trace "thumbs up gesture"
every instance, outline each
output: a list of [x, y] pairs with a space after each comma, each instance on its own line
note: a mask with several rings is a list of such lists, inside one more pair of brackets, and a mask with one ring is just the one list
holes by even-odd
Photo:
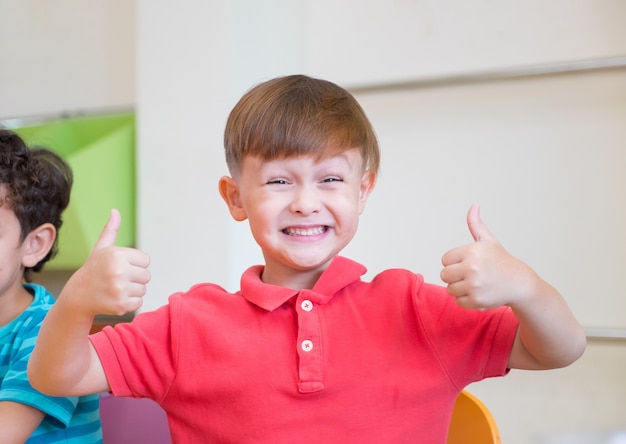
[[136, 310], [141, 306], [146, 292], [146, 285], [150, 279], [150, 273], [147, 268], [150, 261], [146, 254], [136, 249], [115, 246], [116, 235], [121, 223], [121, 218], [118, 210], [112, 210], [109, 218], [84, 265], [76, 271], [68, 281], [61, 293], [59, 299], [63, 299], [64, 304], [70, 304], [77, 310], [91, 316], [98, 314], [119, 315]]
[[449, 294], [457, 298], [457, 303], [464, 308], [485, 309], [514, 304], [532, 291], [532, 285], [538, 279], [533, 270], [525, 264], [508, 253], [488, 229], [481, 219], [478, 205], [472, 205], [467, 214], [467, 225], [475, 242], [451, 250], [442, 257], [443, 268], [440, 274], [442, 281], [446, 283]]

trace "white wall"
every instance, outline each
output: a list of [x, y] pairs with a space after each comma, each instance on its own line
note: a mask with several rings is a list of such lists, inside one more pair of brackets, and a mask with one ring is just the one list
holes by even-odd
[[619, 0], [554, 0], [547, 2], [536, 0], [525, 1], [505, 0], [432, 0], [428, 1], [404, 0], [386, 1], [364, 0], [319, 0], [307, 2], [307, 16], [310, 27], [307, 42], [307, 70], [345, 85], [371, 84], [384, 80], [399, 80], [446, 75], [451, 73], [474, 72], [513, 66], [523, 66], [591, 58], [624, 55], [626, 4]]
[[47, 116], [132, 107], [135, 103], [136, 18], [135, 1], [127, 0], [94, 1], [72, 0], [57, 0], [53, 2], [42, 0], [0, 0], [0, 15], [2, 22], [0, 29], [0, 119]]
[[263, 2], [232, 1], [226, 2], [139, 2], [138, 152], [139, 162], [138, 242], [152, 257], [151, 269], [153, 274], [150, 297], [145, 301], [144, 310], [164, 304], [170, 292], [183, 290], [200, 281], [212, 281], [235, 290], [242, 267], [261, 259], [250, 242], [242, 242], [248, 235], [245, 225], [233, 223], [217, 190], [218, 179], [226, 173], [222, 143], [224, 125], [229, 111], [242, 93], [254, 83], [283, 73], [301, 70], [301, 40], [304, 33], [302, 5], [288, 0], [275, 0]]
[[[361, 93], [357, 95], [377, 130], [383, 151], [383, 165], [377, 189], [371, 199], [356, 242], [349, 248], [351, 255], [363, 258], [373, 272], [392, 267], [405, 266], [420, 271], [431, 281], [439, 282], [440, 258], [447, 250], [471, 241], [465, 222], [465, 213], [472, 202], [480, 203], [484, 221], [508, 250], [531, 264], [536, 271], [562, 291], [580, 321], [587, 327], [626, 328], [626, 298], [615, 297], [615, 292], [621, 285], [626, 247], [626, 124], [626, 67], [619, 70], [572, 73], [491, 81], [478, 84], [448, 85], [390, 92]], [[391, 220], [375, 216], [395, 214]]]

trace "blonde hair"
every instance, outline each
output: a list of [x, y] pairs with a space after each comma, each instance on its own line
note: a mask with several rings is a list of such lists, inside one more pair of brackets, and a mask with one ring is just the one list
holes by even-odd
[[226, 161], [232, 175], [238, 174], [244, 156], [257, 156], [264, 160], [270, 160], [302, 155], [311, 155], [318, 157], [335, 154], [354, 148], [360, 149], [366, 171], [376, 174], [379, 168], [380, 156], [378, 142], [372, 126], [360, 105], [350, 93], [334, 83], [301, 75], [293, 75], [277, 78], [258, 84], [245, 93], [230, 113], [227, 121], [224, 138]]

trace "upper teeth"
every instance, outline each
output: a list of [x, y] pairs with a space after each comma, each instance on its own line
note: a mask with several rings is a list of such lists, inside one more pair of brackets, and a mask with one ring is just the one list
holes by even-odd
[[320, 227], [308, 228], [307, 229], [301, 228], [288, 228], [283, 231], [287, 234], [297, 236], [307, 236], [321, 234], [326, 231], [324, 226], [318, 226]]

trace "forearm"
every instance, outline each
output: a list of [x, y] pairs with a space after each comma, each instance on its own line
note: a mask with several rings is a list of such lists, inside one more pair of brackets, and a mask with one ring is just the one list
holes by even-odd
[[578, 359], [585, 350], [586, 342], [584, 331], [557, 290], [538, 277], [531, 297], [517, 304], [510, 305], [519, 321], [519, 328], [514, 349], [519, 352], [511, 355], [510, 368], [545, 369], [565, 367]]
[[43, 323], [34, 349], [28, 364], [28, 376], [33, 387], [42, 392], [54, 396], [74, 396], [94, 392], [86, 384], [90, 379], [94, 352], [88, 337], [94, 317], [65, 308], [63, 298], [59, 298], [48, 313]]
[[100, 359], [88, 338], [95, 314], [113, 314], [118, 315], [134, 311], [140, 307], [150, 278], [148, 256], [139, 250], [113, 246], [120, 223], [120, 216], [117, 210], [112, 210], [109, 218], [85, 264], [74, 273], [49, 311], [42, 325], [28, 368], [28, 374], [32, 385], [41, 392], [56, 396], [75, 396], [110, 390]]
[[27, 440], [39, 425], [43, 419], [44, 413], [33, 407], [18, 403], [9, 401], [0, 401], [0, 418], [1, 442], [6, 444], [23, 443]]

